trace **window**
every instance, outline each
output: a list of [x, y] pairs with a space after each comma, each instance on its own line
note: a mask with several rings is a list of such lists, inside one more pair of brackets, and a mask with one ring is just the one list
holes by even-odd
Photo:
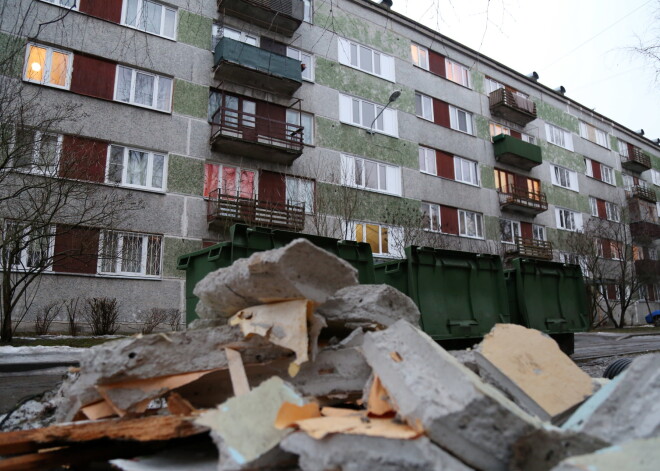
[[660, 171], [658, 170], [652, 169], [651, 172], [651, 179], [653, 183], [654, 184], [660, 186]]
[[[237, 96], [222, 93], [215, 90], [211, 90], [209, 96], [208, 120], [217, 124], [222, 124], [223, 128], [239, 127], [239, 126], [255, 128], [256, 124], [256, 102]], [[241, 131], [237, 131], [222, 129], [224, 134], [232, 135], [238, 137], [242, 136]], [[239, 121], [239, 110], [243, 112]]]
[[469, 134], [473, 134], [472, 125], [472, 114], [464, 110], [455, 107], [450, 105], [449, 107], [450, 115], [450, 124], [451, 128]]
[[591, 216], [595, 217], [599, 217], [599, 213], [598, 208], [597, 199], [593, 197], [589, 197]]
[[585, 122], [581, 121], [579, 123], [581, 137], [585, 138], [603, 147], [608, 148], [607, 133]]
[[118, 66], [117, 71], [115, 95], [115, 100], [139, 106], [170, 112], [171, 105], [172, 83], [172, 79], [165, 77], [122, 66]]
[[227, 27], [220, 27], [219, 32], [220, 37], [225, 37], [254, 46], [259, 46], [259, 39], [257, 36], [246, 33], [242, 31]]
[[313, 115], [295, 110], [287, 109], [286, 114], [286, 122], [294, 126], [288, 128], [289, 133], [295, 133], [298, 127], [302, 127], [302, 143], [309, 145], [313, 145], [314, 127], [313, 125], [314, 121]]
[[567, 131], [553, 125], [546, 123], [546, 133], [548, 142], [569, 150], [573, 151], [573, 146], [571, 133]]
[[611, 185], [615, 185], [614, 174], [614, 172], [612, 168], [601, 164], [601, 175], [602, 181]]
[[582, 230], [582, 215], [583, 214], [566, 209], [559, 208], [555, 208], [556, 222], [557, 228], [569, 231], [577, 232]]
[[402, 229], [397, 227], [390, 227], [377, 224], [359, 223], [355, 223], [355, 240], [358, 242], [365, 242], [370, 244], [373, 254], [383, 256], [395, 256], [400, 254], [396, 247], [402, 242]]
[[155, 153], [143, 150], [134, 149], [115, 145], [111, 145], [109, 151], [109, 156], [106, 181], [112, 183], [116, 183], [125, 186], [148, 189], [160, 190], [164, 190], [166, 179], [166, 167], [167, 159], [164, 154]]
[[5, 220], [4, 224], [2, 253], [0, 253], [0, 257], [8, 261], [8, 265], [14, 270], [45, 270], [50, 269], [54, 245], [51, 227], [32, 227], [17, 221]]
[[107, 231], [102, 234], [99, 255], [99, 272], [103, 274], [111, 274], [129, 276], [159, 277], [161, 273], [162, 245], [162, 236], [136, 233]]
[[27, 81], [60, 88], [69, 89], [70, 85], [73, 57], [72, 53], [56, 49], [51, 47], [32, 44], [28, 44], [26, 63], [23, 78]]
[[41, 0], [58, 6], [59, 6], [68, 8], [76, 10], [78, 9], [77, 3], [79, 3], [75, 0]]
[[43, 132], [28, 128], [17, 128], [14, 136], [11, 154], [12, 159], [11, 166], [16, 170], [53, 176], [57, 174], [62, 144], [62, 136]]
[[368, 189], [380, 192], [397, 195], [401, 196], [401, 171], [400, 167], [390, 165], [369, 160], [358, 157], [342, 154], [341, 180], [342, 185]]
[[421, 209], [423, 220], [423, 226], [425, 230], [436, 232], [441, 232], [440, 206], [436, 204], [427, 203], [421, 202]]
[[629, 157], [629, 151], [628, 144], [622, 140], [618, 139], [618, 147], [620, 156], [624, 157], [626, 159], [630, 158]]
[[454, 157], [455, 180], [465, 183], [477, 186], [479, 185], [478, 174], [478, 166], [477, 162], [469, 160], [456, 156]]
[[287, 203], [305, 203], [305, 213], [314, 213], [314, 181], [307, 179], [290, 176], [286, 176], [286, 199]]
[[491, 122], [489, 126], [491, 138], [497, 135], [503, 134], [506, 135], [510, 135], [511, 133], [510, 128], [507, 127], [496, 123]]
[[491, 78], [487, 77], [485, 79], [486, 93], [489, 94], [496, 90], [500, 89], [501, 88], [505, 88], [505, 86], [501, 83]]
[[540, 241], [544, 241], [546, 240], [545, 227], [540, 225], [534, 224], [532, 224], [532, 231], [533, 239], [535, 239]]
[[354, 125], [393, 136], [398, 138], [398, 126], [397, 111], [390, 108], [384, 109], [384, 106], [376, 104], [357, 98], [340, 94], [340, 121], [346, 123]]
[[257, 172], [254, 170], [225, 165], [209, 164], [205, 164], [205, 174], [204, 191], [203, 195], [206, 197], [215, 197], [211, 193], [218, 189], [217, 193], [225, 196], [255, 199], [258, 186], [257, 181]]
[[466, 237], [483, 239], [482, 215], [474, 212], [462, 210], [458, 210], [459, 228], [459, 234]]
[[561, 167], [553, 165], [550, 165], [551, 169], [551, 179], [553, 184], [565, 188], [575, 191], [579, 191], [578, 184], [577, 173], [571, 170]]
[[305, 22], [312, 23], [312, 0], [303, 0], [304, 9], [303, 14], [304, 12], [303, 19]]
[[623, 185], [625, 190], [628, 191], [632, 191], [632, 188], [634, 184], [634, 181], [632, 176], [626, 174], [622, 174]]
[[460, 64], [450, 60], [446, 58], [445, 63], [447, 79], [464, 86], [470, 88], [470, 73], [468, 68]]
[[585, 174], [590, 177], [593, 177], [593, 165], [591, 159], [585, 158], [584, 157], [585, 168], [586, 166]]
[[431, 97], [418, 93], [415, 94], [416, 104], [416, 114], [417, 116], [430, 121], [433, 121], [433, 100]]
[[610, 202], [606, 202], [605, 204], [606, 208], [606, 216], [609, 221], [618, 222], [620, 222], [620, 216], [619, 207], [615, 204]]
[[342, 64], [382, 78], [392, 82], [395, 82], [394, 58], [365, 46], [353, 42], [343, 38], [338, 38], [338, 52], [339, 62]]
[[122, 24], [131, 27], [171, 39], [175, 39], [176, 20], [177, 10], [149, 0], [127, 0], [123, 3], [122, 20]]
[[437, 171], [436, 156], [435, 150], [428, 148], [420, 146], [419, 149], [419, 163], [421, 172], [430, 174], [437, 175]]
[[412, 43], [411, 48], [411, 52], [413, 64], [417, 66], [426, 70], [429, 70], [429, 60], [428, 49], [422, 46], [417, 45]]
[[516, 242], [516, 237], [520, 237], [520, 224], [518, 221], [514, 221], [505, 219], [500, 219], [501, 239], [502, 243], [508, 243], [512, 244]]
[[314, 64], [312, 55], [291, 47], [287, 47], [287, 57], [295, 59], [300, 61], [303, 66], [302, 73], [302, 79], [307, 81], [314, 82]]

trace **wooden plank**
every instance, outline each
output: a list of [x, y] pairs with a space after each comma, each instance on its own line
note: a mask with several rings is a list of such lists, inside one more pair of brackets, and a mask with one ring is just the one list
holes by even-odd
[[249, 384], [240, 353], [237, 351], [229, 348], [225, 348], [230, 375], [235, 396], [240, 396], [250, 392]]

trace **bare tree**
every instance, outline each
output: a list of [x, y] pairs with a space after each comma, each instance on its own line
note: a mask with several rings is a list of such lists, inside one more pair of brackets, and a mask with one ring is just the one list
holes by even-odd
[[631, 51], [635, 53], [644, 59], [654, 68], [656, 81], [660, 80], [660, 25], [660, 0], [656, 0], [656, 9], [651, 24], [650, 39], [647, 40], [637, 37], [637, 45], [627, 48]]

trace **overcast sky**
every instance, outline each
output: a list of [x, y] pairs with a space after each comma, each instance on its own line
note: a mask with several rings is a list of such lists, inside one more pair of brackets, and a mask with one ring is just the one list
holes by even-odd
[[660, 0], [392, 0], [394, 10], [439, 31], [443, 34], [524, 74], [536, 71], [540, 76], [539, 82], [552, 88], [564, 85], [567, 96], [633, 130], [644, 129], [648, 138], [660, 138], [660, 81], [656, 81], [653, 67], [626, 48], [639, 44], [637, 38], [648, 39], [660, 37], [657, 16]]

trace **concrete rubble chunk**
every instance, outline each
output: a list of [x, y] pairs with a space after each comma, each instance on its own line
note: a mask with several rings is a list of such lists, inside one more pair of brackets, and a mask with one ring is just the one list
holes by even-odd
[[544, 420], [550, 420], [581, 403], [593, 393], [593, 385], [590, 377], [584, 372], [561, 350], [553, 339], [536, 330], [513, 324], [496, 324], [475, 350], [476, 359], [480, 370], [485, 371], [491, 381], [500, 389], [507, 393], [520, 407]]
[[327, 301], [317, 308], [317, 312], [325, 318], [330, 328], [354, 329], [359, 327], [369, 330], [379, 330], [392, 324], [398, 320], [403, 319], [416, 326], [420, 323], [420, 311], [413, 301], [407, 296], [395, 288], [388, 285], [363, 285], [351, 286], [341, 289], [332, 295]]
[[552, 471], [619, 471], [623, 470], [646, 471], [657, 471], [660, 461], [660, 436], [655, 438], [634, 440], [615, 446], [604, 448], [593, 453], [568, 458], [552, 469]]
[[563, 429], [584, 433], [612, 444], [621, 443], [628, 440], [648, 438], [660, 435], [660, 367], [660, 354], [656, 353], [637, 357], [626, 370], [603, 387], [587, 401], [581, 405], [563, 425]]
[[444, 471], [468, 471], [472, 469], [433, 443], [426, 436], [411, 440], [396, 440], [378, 437], [372, 437], [356, 435], [336, 434], [328, 436], [320, 440], [316, 440], [303, 432], [297, 432], [288, 436], [281, 442], [280, 447], [288, 451], [299, 455], [299, 466], [304, 471], [324, 471], [328, 470], [359, 471], [373, 470], [384, 471], [427, 471], [431, 470]]
[[462, 365], [450, 354], [434, 342], [429, 336], [405, 321], [398, 321], [385, 331], [366, 333], [362, 348], [364, 356], [388, 392], [399, 414], [414, 428], [421, 428], [430, 439], [472, 467], [483, 470], [507, 470], [511, 455], [510, 447], [519, 438], [542, 426], [542, 422], [527, 414], [496, 389], [484, 383], [471, 371]]
[[235, 261], [230, 267], [223, 268], [209, 274], [197, 284], [193, 293], [199, 297], [204, 307], [197, 312], [201, 319], [211, 315], [219, 317], [230, 317], [241, 309], [278, 300], [305, 298], [321, 304], [339, 289], [358, 284], [357, 270], [341, 259], [303, 239], [297, 239], [282, 248], [256, 253], [248, 258]]

